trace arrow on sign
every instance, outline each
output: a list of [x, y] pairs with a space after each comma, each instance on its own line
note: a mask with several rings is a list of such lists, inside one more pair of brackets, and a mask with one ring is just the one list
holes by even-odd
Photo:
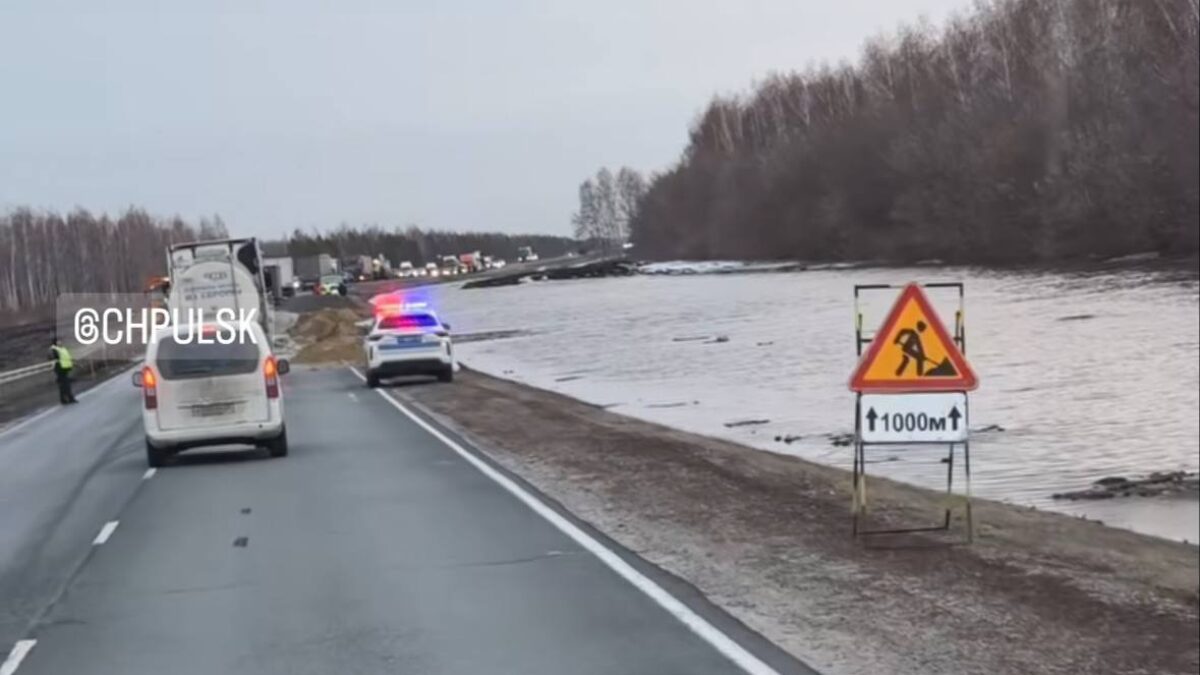
[[954, 406], [948, 415], [952, 425], [952, 430], [957, 430], [959, 421], [962, 415], [958, 410], [956, 405]]
[[868, 420], [868, 430], [873, 432], [875, 429], [875, 423], [878, 416], [875, 411], [873, 407], [871, 407], [866, 415], [866, 419]]

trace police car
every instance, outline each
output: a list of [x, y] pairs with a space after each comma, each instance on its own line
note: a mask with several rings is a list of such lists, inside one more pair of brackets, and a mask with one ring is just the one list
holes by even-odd
[[385, 378], [403, 375], [433, 375], [443, 382], [451, 382], [454, 376], [455, 362], [450, 335], [450, 326], [439, 319], [434, 312], [421, 303], [397, 305], [376, 304], [376, 317], [364, 342], [364, 347], [367, 366], [367, 385], [374, 388]]

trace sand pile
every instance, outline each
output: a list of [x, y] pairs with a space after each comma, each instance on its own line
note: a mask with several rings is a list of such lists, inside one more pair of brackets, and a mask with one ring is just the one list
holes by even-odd
[[348, 308], [333, 308], [319, 310], [302, 314], [289, 333], [300, 347], [293, 361], [300, 363], [359, 362], [362, 358], [363, 331], [357, 324], [369, 317], [365, 313]]

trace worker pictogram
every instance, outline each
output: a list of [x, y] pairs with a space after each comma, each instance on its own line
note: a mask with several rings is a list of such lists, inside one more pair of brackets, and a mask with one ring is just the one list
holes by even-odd
[[858, 365], [850, 381], [850, 389], [857, 392], [884, 391], [891, 392], [914, 391], [964, 391], [976, 388], [978, 381], [969, 364], [946, 330], [920, 286], [912, 283], [904, 288]]

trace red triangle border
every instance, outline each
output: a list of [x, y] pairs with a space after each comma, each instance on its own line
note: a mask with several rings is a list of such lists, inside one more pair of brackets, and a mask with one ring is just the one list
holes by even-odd
[[[978, 378], [949, 334], [920, 286], [911, 282], [904, 288], [864, 354], [861, 358], [849, 381], [850, 390], [863, 393], [889, 392], [894, 393], [913, 392], [960, 391], [975, 390], [978, 386]], [[884, 346], [883, 342], [899, 320], [901, 313], [909, 301], [915, 301], [925, 315], [934, 334], [946, 346], [947, 356], [960, 374], [958, 378], [952, 379], [939, 378], [935, 379], [910, 381], [866, 381], [866, 374]]]

